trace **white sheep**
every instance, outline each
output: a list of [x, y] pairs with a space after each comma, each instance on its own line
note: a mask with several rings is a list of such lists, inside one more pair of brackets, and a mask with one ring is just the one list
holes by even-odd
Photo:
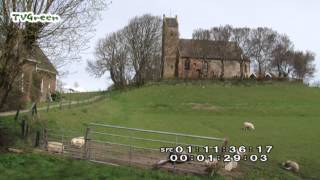
[[299, 172], [299, 166], [297, 162], [289, 160], [288, 160], [282, 164], [285, 169], [290, 171], [297, 172], [295, 173]]
[[204, 164], [206, 168], [206, 170], [210, 175], [211, 176], [215, 173], [215, 169], [216, 171], [218, 167], [218, 160], [215, 158], [213, 158], [211, 162], [209, 159], [206, 159], [204, 162]]
[[208, 159], [207, 158], [204, 162], [204, 165], [207, 167], [214, 167], [218, 164], [218, 160], [215, 158], [214, 157], [212, 161], [211, 161]]
[[63, 144], [59, 142], [55, 142], [51, 141], [52, 142], [48, 142], [47, 149], [49, 152], [56, 153], [63, 153], [64, 149], [64, 148]]
[[254, 123], [248, 122], [244, 122], [243, 125], [243, 129], [248, 130], [255, 130], [255, 128], [253, 124]]
[[225, 165], [224, 169], [227, 171], [231, 171], [231, 170], [236, 168], [238, 165], [238, 163], [232, 159], [230, 160], [232, 161], [225, 163]]
[[75, 137], [77, 138], [73, 138], [71, 141], [71, 145], [77, 147], [77, 148], [81, 148], [85, 143], [84, 137]]

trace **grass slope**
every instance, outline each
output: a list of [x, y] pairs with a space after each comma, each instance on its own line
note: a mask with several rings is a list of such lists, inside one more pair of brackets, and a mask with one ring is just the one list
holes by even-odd
[[[66, 129], [80, 130], [84, 128], [84, 123], [95, 122], [119, 125], [130, 127], [150, 129], [220, 137], [228, 137], [232, 145], [274, 145], [269, 162], [263, 163], [258, 163], [253, 170], [249, 171], [248, 176], [257, 177], [284, 178], [315, 178], [320, 177], [320, 154], [318, 150], [320, 146], [319, 136], [320, 116], [320, 90], [316, 88], [311, 88], [295, 83], [279, 83], [242, 85], [218, 84], [206, 83], [202, 85], [196, 84], [182, 84], [168, 85], [163, 84], [144, 87], [123, 92], [113, 92], [110, 99], [104, 100], [94, 104], [61, 112], [57, 110], [41, 114], [43, 118], [48, 120], [50, 127], [62, 127]], [[280, 169], [279, 163], [288, 159], [296, 160], [301, 165], [301, 173], [294, 175]], [[252, 121], [256, 127], [256, 132], [242, 132], [241, 128], [244, 121]]]

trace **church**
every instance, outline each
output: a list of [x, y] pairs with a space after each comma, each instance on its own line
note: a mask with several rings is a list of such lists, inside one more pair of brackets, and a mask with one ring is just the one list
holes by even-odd
[[248, 78], [250, 74], [250, 60], [243, 55], [240, 47], [234, 42], [226, 42], [206, 40], [184, 39], [179, 39], [179, 26], [177, 17], [165, 17], [165, 14], [163, 18], [162, 47], [163, 79], [171, 79], [175, 78], [182, 79], [216, 79], [222, 77], [228, 79], [241, 77], [241, 68], [243, 73], [243, 78]]

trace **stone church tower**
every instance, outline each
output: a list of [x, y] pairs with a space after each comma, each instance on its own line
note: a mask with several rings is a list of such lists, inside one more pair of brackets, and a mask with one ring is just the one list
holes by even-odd
[[177, 76], [178, 71], [177, 68], [176, 70], [178, 61], [177, 60], [177, 54], [179, 42], [179, 32], [177, 16], [174, 18], [170, 18], [163, 16], [163, 21], [162, 50], [163, 73], [163, 78], [165, 79], [169, 79]]

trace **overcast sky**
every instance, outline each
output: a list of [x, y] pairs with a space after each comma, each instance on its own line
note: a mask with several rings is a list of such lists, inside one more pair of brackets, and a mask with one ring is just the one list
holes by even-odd
[[96, 34], [91, 40], [89, 44], [91, 48], [86, 51], [80, 62], [71, 64], [65, 68], [69, 70], [70, 74], [62, 79], [64, 83], [73, 86], [74, 82], [78, 82], [79, 85], [86, 90], [102, 90], [112, 83], [107, 76], [97, 79], [89, 75], [86, 70], [86, 59], [93, 59], [94, 48], [98, 39], [104, 37], [108, 34], [124, 27], [132, 17], [142, 15], [146, 13], [161, 16], [164, 14], [167, 16], [178, 16], [180, 34], [180, 38], [191, 38], [193, 30], [197, 28], [208, 28], [221, 25], [229, 24], [233, 26], [241, 27], [245, 26], [250, 27], [259, 27], [257, 26], [269, 27], [281, 33], [286, 33], [294, 43], [296, 49], [303, 50], [311, 50], [317, 54], [316, 59], [317, 71], [315, 79], [320, 80], [320, 34], [320, 0], [266, 0], [262, 1], [254, 0], [157, 0], [113, 0], [111, 5], [102, 13], [101, 18], [97, 23]]

